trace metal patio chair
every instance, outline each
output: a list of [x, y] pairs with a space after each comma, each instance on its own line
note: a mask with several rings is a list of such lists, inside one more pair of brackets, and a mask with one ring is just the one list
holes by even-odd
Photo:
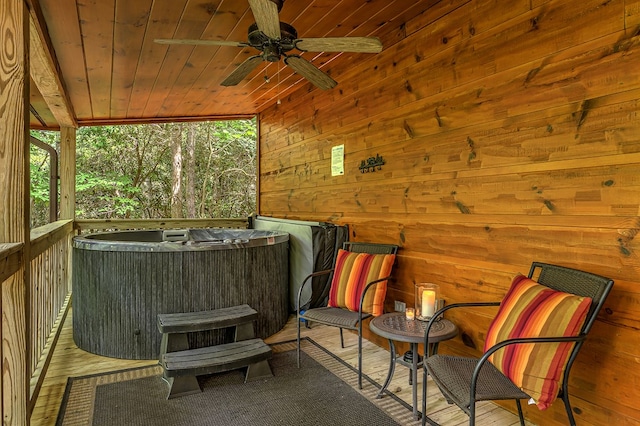
[[[343, 329], [353, 330], [358, 332], [358, 385], [362, 389], [362, 328], [363, 320], [371, 316], [380, 314], [386, 291], [386, 282], [390, 279], [390, 275], [398, 249], [398, 245], [352, 242], [344, 242], [342, 250], [338, 252], [333, 269], [316, 272], [306, 277], [298, 291], [296, 303], [297, 319], [297, 363], [300, 368], [300, 330], [302, 321], [319, 323], [339, 328], [341, 345], [344, 349]], [[331, 287], [329, 297], [329, 306], [308, 309], [301, 313], [301, 296], [305, 285], [311, 282], [312, 277], [330, 274]], [[346, 281], [356, 279], [360, 282], [357, 283], [357, 291], [351, 294], [351, 306], [345, 306], [340, 300], [332, 306], [332, 299], [341, 299], [333, 296], [344, 288]], [[360, 254], [373, 256], [360, 256], [359, 264], [370, 273], [362, 274], [352, 262]], [[374, 297], [378, 303], [377, 312], [366, 309]], [[342, 262], [343, 255], [350, 260]], [[386, 265], [380, 269], [375, 266], [382, 266], [382, 262]], [[368, 265], [373, 265], [369, 271]]]
[[[497, 368], [493, 364], [494, 357], [503, 356], [510, 350], [517, 352], [518, 348], [523, 348], [522, 344], [535, 344], [538, 350], [542, 344], [546, 348], [553, 344], [565, 351], [566, 361], [563, 371], [558, 373], [555, 387], [548, 388], [557, 391], [548, 397], [562, 399], [571, 425], [576, 425], [569, 400], [568, 387], [569, 374], [574, 361], [586, 338], [613, 285], [613, 280], [594, 274], [570, 268], [538, 262], [533, 262], [527, 278], [534, 279], [545, 288], [572, 295], [591, 298], [591, 304], [587, 298], [583, 324], [576, 323], [574, 334], [557, 334], [553, 336], [535, 337], [516, 337], [485, 344], [485, 351], [481, 358], [472, 358], [444, 355], [428, 356], [423, 365], [423, 395], [427, 395], [427, 374], [429, 374], [449, 403], [454, 403], [470, 417], [469, 424], [475, 425], [476, 401], [515, 399], [521, 424], [525, 425], [520, 399], [531, 400], [531, 395], [523, 390]], [[502, 302], [459, 303], [446, 306], [435, 314], [434, 318], [447, 310], [468, 307], [491, 306], [501, 306], [497, 316], [511, 314], [503, 311], [505, 306], [513, 306], [504, 301], [513, 293], [511, 289]], [[427, 422], [427, 398], [423, 396], [422, 413], [422, 425]], [[524, 323], [533, 321], [529, 311], [523, 311], [521, 318]], [[426, 335], [435, 320], [431, 320], [427, 326]], [[490, 339], [491, 327], [486, 338]], [[512, 331], [509, 336], [518, 335]], [[559, 371], [560, 365], [553, 368]], [[497, 323], [495, 318], [492, 327]]]

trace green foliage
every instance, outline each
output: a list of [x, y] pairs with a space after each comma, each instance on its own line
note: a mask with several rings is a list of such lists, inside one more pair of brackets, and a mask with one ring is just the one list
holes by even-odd
[[[37, 227], [48, 223], [50, 218], [49, 209], [50, 164], [51, 160], [48, 152], [32, 144], [30, 146], [30, 193], [31, 227]], [[33, 130], [30, 135], [55, 148], [57, 147], [58, 133]]]
[[[182, 206], [181, 217], [245, 217], [255, 212], [256, 168], [256, 120], [111, 126], [79, 128], [76, 137], [76, 215], [80, 218], [171, 218], [171, 204], [177, 202]], [[42, 215], [48, 208], [48, 157], [44, 151], [32, 147], [31, 162], [31, 197], [34, 216], [48, 218], [48, 213]], [[182, 147], [182, 172], [178, 200], [172, 200], [172, 189], [175, 183], [172, 179], [173, 161], [171, 141], [177, 141]], [[33, 132], [36, 137], [55, 146], [57, 133], [45, 132]], [[189, 135], [193, 135], [193, 160], [189, 161]], [[42, 225], [42, 219], [34, 219], [32, 226]]]

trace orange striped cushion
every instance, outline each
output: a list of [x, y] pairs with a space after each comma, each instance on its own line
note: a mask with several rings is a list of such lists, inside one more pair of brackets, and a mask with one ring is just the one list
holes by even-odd
[[[357, 312], [361, 295], [368, 283], [375, 280], [389, 276], [395, 260], [395, 254], [372, 254], [351, 252], [340, 249], [337, 256], [335, 269], [329, 295], [329, 306], [344, 308]], [[377, 316], [382, 315], [387, 286], [387, 280], [377, 284], [367, 292], [363, 305], [362, 311]]]
[[[517, 337], [574, 336], [579, 334], [590, 306], [591, 299], [549, 289], [522, 275], [518, 275], [514, 279], [488, 331], [484, 351], [498, 342]], [[549, 407], [558, 395], [561, 380], [573, 343], [546, 343], [544, 344], [532, 344], [510, 345], [494, 353], [489, 359], [498, 369], [535, 400], [539, 409], [543, 410]]]

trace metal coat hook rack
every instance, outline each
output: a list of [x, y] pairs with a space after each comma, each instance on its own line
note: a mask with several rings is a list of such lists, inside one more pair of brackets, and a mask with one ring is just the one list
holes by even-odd
[[362, 160], [359, 168], [362, 173], [370, 172], [374, 172], [377, 170], [381, 170], [381, 166], [385, 164], [384, 160], [378, 153], [375, 157], [371, 157], [366, 160]]

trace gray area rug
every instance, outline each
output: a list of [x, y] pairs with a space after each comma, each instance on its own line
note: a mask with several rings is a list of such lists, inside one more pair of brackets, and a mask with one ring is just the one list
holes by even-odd
[[161, 379], [161, 368], [157, 366], [78, 378], [70, 377], [56, 425], [130, 425], [135, 426], [150, 425], [344, 425], [380, 426], [418, 424], [412, 417], [411, 407], [391, 395], [378, 400], [374, 398], [380, 386], [365, 380], [363, 391], [357, 390], [357, 372], [313, 341], [303, 341], [302, 368], [296, 368], [295, 343], [273, 345], [274, 355], [270, 362], [274, 377], [244, 383], [244, 369], [199, 378], [203, 393], [167, 400], [168, 385]]

